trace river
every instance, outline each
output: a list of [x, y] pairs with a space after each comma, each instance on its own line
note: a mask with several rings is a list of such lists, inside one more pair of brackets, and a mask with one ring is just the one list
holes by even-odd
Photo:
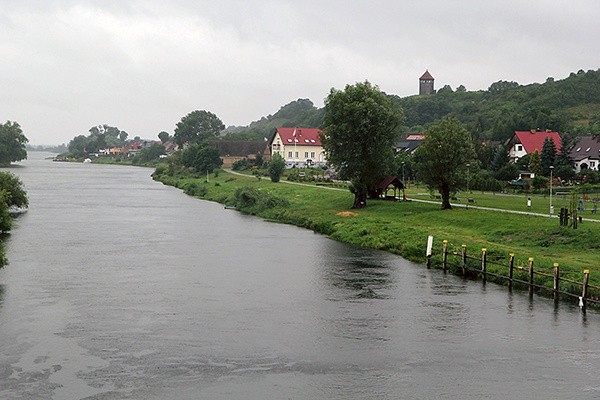
[[58, 163], [44, 159], [45, 153], [30, 152], [29, 159], [8, 170], [20, 176], [30, 197], [30, 210], [18, 218], [6, 243], [9, 265], [0, 270], [0, 399], [461, 399], [600, 398], [600, 316], [591, 310], [584, 314], [576, 307], [517, 292], [511, 294], [504, 287], [465, 280], [386, 253], [352, 247], [299, 228], [266, 222], [186, 195], [176, 189], [151, 181], [149, 169], [109, 165]]

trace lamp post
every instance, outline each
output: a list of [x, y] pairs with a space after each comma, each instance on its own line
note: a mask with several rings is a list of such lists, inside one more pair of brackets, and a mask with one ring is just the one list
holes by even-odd
[[467, 191], [467, 198], [466, 207], [468, 210], [468, 201], [469, 189], [470, 171], [470, 163], [468, 163], [466, 164], [467, 170], [467, 188], [466, 193]]
[[553, 172], [554, 166], [550, 166], [550, 194], [549, 198], [550, 206], [549, 214], [552, 215], [554, 214], [554, 209], [552, 203], [552, 194], [553, 176]]
[[405, 193], [405, 186], [406, 188], [405, 179], [405, 173], [404, 166], [405, 168], [405, 164], [404, 160], [401, 164], [402, 168], [402, 175], [403, 193], [403, 200], [407, 199], [406, 198]]

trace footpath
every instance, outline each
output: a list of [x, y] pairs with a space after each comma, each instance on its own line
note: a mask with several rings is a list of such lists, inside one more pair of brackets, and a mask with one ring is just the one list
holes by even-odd
[[[559, 218], [559, 215], [554, 215], [515, 210], [511, 210], [489, 207], [484, 207], [468, 204], [457, 204], [455, 203], [451, 206], [466, 208], [497, 212], [516, 214], [534, 216], [549, 218]], [[315, 186], [315, 185], [298, 182], [294, 182], [281, 180], [281, 183], [296, 185], [320, 189], [344, 191], [348, 189], [335, 188], [323, 186]], [[237, 172], [230, 169], [224, 169], [225, 172], [235, 175], [250, 178], [257, 179], [253, 176]], [[428, 200], [411, 198], [410, 201], [423, 203], [436, 204], [440, 204], [439, 201]], [[600, 220], [587, 218], [582, 218], [581, 221], [600, 223]]]

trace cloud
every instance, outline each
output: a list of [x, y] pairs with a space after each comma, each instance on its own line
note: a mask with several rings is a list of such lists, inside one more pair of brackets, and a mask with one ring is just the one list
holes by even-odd
[[25, 1], [0, 1], [0, 57], [5, 61], [0, 64], [1, 118], [19, 121], [31, 143], [63, 143], [94, 125], [106, 123], [143, 137], [154, 138], [161, 130], [172, 132], [177, 122], [194, 108], [215, 112], [227, 125], [245, 125], [298, 98], [309, 98], [319, 106], [331, 88], [366, 80], [379, 85], [383, 91], [405, 96], [417, 93], [419, 77], [426, 68], [435, 76], [437, 87], [465, 85], [469, 90], [486, 89], [492, 82], [502, 79], [521, 83], [542, 82], [549, 76], [560, 79], [579, 69], [597, 69], [600, 46], [595, 38], [597, 31], [595, 17], [600, 10], [600, 4], [593, 0], [581, 0], [576, 8], [572, 1], [459, 1], [401, 2], [389, 0], [359, 1], [224, 0], [219, 2], [199, 1]]

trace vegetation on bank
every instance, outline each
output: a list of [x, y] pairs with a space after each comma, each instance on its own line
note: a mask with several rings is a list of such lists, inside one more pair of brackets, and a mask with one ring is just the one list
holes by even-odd
[[[300, 226], [328, 236], [332, 239], [351, 244], [395, 253], [415, 262], [424, 262], [426, 245], [428, 235], [434, 235], [436, 250], [441, 250], [441, 240], [449, 240], [451, 250], [459, 251], [461, 245], [465, 244], [476, 253], [483, 247], [488, 248], [488, 253], [497, 257], [515, 253], [516, 265], [526, 265], [529, 257], [534, 257], [537, 266], [551, 268], [554, 262], [560, 263], [563, 276], [580, 281], [583, 269], [591, 269], [590, 284], [600, 285], [600, 224], [590, 222], [581, 224], [577, 230], [559, 226], [558, 219], [461, 208], [441, 211], [439, 203], [371, 201], [369, 207], [357, 211], [351, 209], [353, 194], [348, 190], [329, 190], [324, 187], [291, 185], [248, 176], [239, 176], [215, 171], [209, 178], [202, 174], [191, 174], [182, 170], [174, 171], [163, 166], [154, 171], [154, 179], [182, 189], [189, 195], [235, 207], [242, 212], [259, 216], [268, 220]], [[478, 198], [489, 200], [491, 206], [496, 205], [500, 208], [507, 196], [495, 196], [491, 194], [478, 194]]]

